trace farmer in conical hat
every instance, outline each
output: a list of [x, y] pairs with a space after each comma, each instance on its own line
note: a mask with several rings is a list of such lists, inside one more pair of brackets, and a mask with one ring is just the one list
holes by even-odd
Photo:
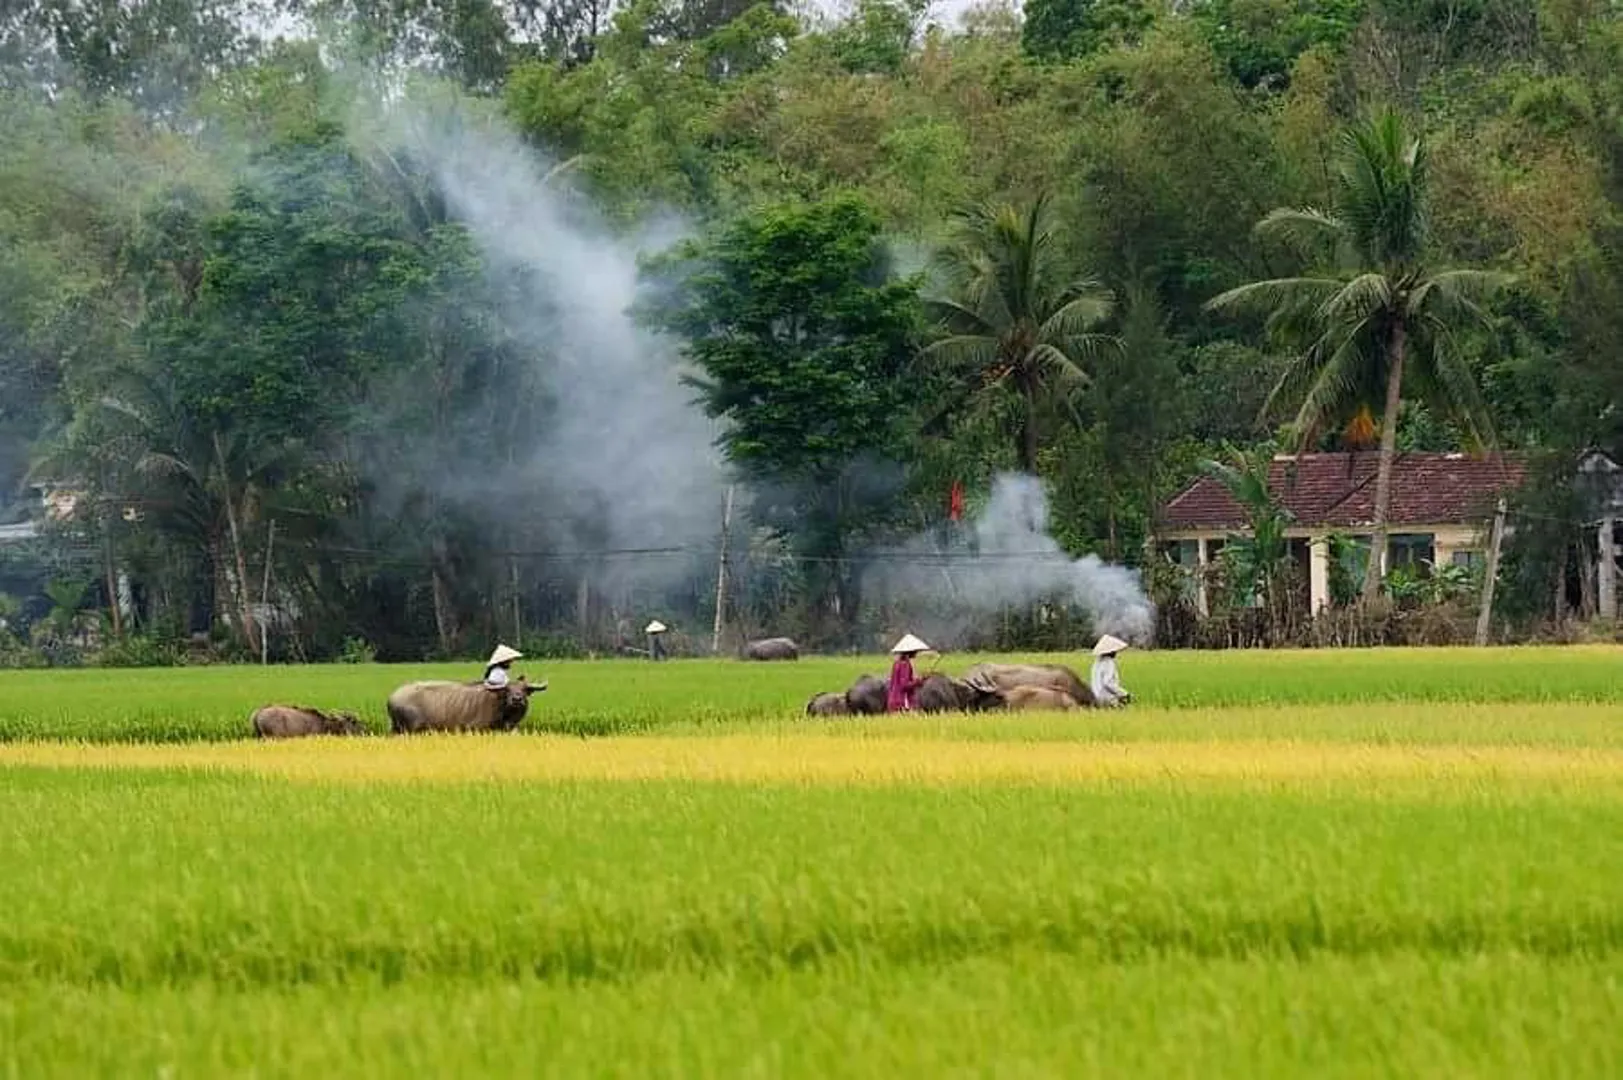
[[1131, 701], [1131, 694], [1124, 689], [1120, 681], [1115, 657], [1128, 647], [1127, 643], [1107, 633], [1101, 637], [1093, 649], [1094, 660], [1091, 672], [1090, 687], [1095, 703], [1102, 707], [1116, 707]]
[[915, 676], [911, 660], [922, 651], [929, 651], [929, 646], [910, 633], [903, 636], [890, 651], [896, 656], [890, 674], [887, 689], [887, 712], [912, 711], [916, 706], [917, 690], [923, 681]]
[[664, 624], [656, 619], [651, 621], [645, 628], [645, 634], [648, 640], [648, 654], [651, 660], [658, 661], [665, 658], [665, 653], [662, 642], [662, 635], [666, 633], [668, 629]]
[[513, 661], [522, 657], [521, 653], [503, 644], [498, 645], [487, 662], [483, 681], [485, 686], [492, 690], [504, 690], [509, 684], [509, 669]]

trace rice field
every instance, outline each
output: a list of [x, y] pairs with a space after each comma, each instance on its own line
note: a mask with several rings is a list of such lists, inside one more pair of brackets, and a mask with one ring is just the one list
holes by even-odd
[[518, 666], [552, 684], [518, 734], [255, 742], [245, 738], [249, 710], [270, 700], [351, 709], [381, 732], [387, 691], [410, 677], [472, 677], [457, 667], [360, 667], [4, 673], [0, 690], [0, 1076], [590, 1075], [595, 1076], [1619, 1076], [1623, 1063], [1623, 649], [1600, 648], [1244, 654], [1128, 654], [1121, 667], [1139, 703], [1122, 713], [807, 720], [804, 699], [883, 665], [879, 658], [820, 659], [793, 664], [583, 662]]

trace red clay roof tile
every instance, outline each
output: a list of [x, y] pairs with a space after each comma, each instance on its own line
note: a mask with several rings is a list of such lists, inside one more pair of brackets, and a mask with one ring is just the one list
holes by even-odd
[[[1389, 525], [1468, 524], [1491, 514], [1495, 496], [1523, 481], [1527, 463], [1519, 454], [1473, 455], [1453, 453], [1401, 453], [1394, 462]], [[1353, 453], [1324, 453], [1276, 456], [1269, 468], [1269, 489], [1294, 518], [1296, 526], [1352, 528], [1371, 524], [1378, 452]], [[1203, 476], [1164, 506], [1159, 517], [1161, 527], [1170, 530], [1244, 529], [1248, 521], [1242, 508], [1217, 481]]]

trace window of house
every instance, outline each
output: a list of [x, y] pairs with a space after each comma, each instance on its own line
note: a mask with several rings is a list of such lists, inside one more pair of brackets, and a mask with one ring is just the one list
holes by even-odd
[[1481, 551], [1469, 550], [1457, 550], [1451, 553], [1451, 562], [1453, 566], [1463, 568], [1470, 571], [1474, 571], [1485, 564], [1485, 556]]
[[1434, 557], [1433, 536], [1429, 534], [1396, 534], [1389, 537], [1388, 558], [1387, 570], [1399, 567], [1407, 567], [1417, 571], [1426, 569]]
[[1185, 568], [1195, 568], [1198, 564], [1198, 540], [1184, 540], [1169, 541], [1162, 546], [1166, 557], [1173, 563]]

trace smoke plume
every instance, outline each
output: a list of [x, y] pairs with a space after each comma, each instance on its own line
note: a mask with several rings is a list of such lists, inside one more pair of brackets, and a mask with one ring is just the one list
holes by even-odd
[[[465, 102], [455, 98], [429, 107], [404, 101], [391, 109], [387, 126], [406, 149], [427, 165], [454, 215], [472, 234], [493, 273], [528, 283], [503, 314], [510, 328], [546, 366], [544, 382], [557, 406], [536, 420], [532, 451], [505, 483], [507, 497], [546, 499], [544, 514], [554, 541], [574, 550], [627, 552], [715, 544], [724, 468], [716, 446], [716, 428], [693, 402], [694, 392], [679, 382], [682, 369], [671, 343], [637, 326], [627, 312], [637, 290], [637, 251], [664, 248], [681, 235], [674, 222], [644, 230], [632, 243], [619, 238], [592, 218], [582, 199], [571, 198], [558, 168], [525, 145], [498, 117], [479, 115]], [[592, 576], [603, 583], [671, 585], [689, 570], [682, 557], [640, 556], [606, 564]]]
[[1090, 555], [1074, 558], [1064, 552], [1048, 532], [1048, 504], [1040, 480], [1027, 475], [1007, 474], [996, 477], [988, 504], [969, 525], [965, 539], [945, 550], [934, 537], [918, 536], [898, 551], [886, 552], [870, 571], [869, 581], [906, 609], [912, 626], [934, 645], [953, 646], [984, 630], [991, 617], [1005, 609], [1045, 601], [1074, 604], [1089, 613], [1095, 633], [1110, 633], [1136, 644], [1148, 643], [1154, 628], [1155, 610], [1133, 571]]

